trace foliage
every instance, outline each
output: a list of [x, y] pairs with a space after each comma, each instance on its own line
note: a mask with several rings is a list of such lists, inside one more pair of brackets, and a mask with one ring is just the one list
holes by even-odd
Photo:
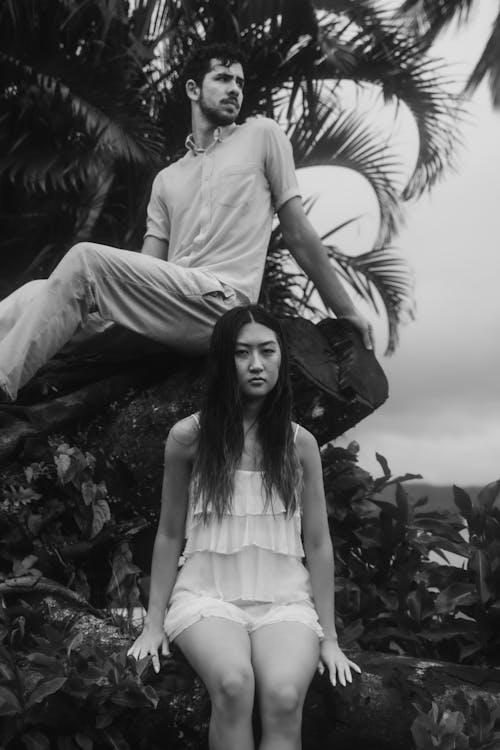
[[[40, 635], [30, 633], [19, 639], [14, 628], [3, 627], [3, 639], [15, 641], [16, 654], [6, 645], [0, 646], [0, 714], [2, 721], [0, 732], [0, 745], [7, 750], [15, 750], [21, 741], [28, 750], [48, 750], [54, 746], [52, 739], [57, 738], [58, 750], [91, 750], [95, 748], [109, 748], [127, 750], [130, 746], [125, 737], [133, 738], [134, 712], [143, 707], [156, 708], [159, 698], [153, 687], [144, 683], [141, 677], [147, 665], [144, 660], [138, 663], [127, 659], [124, 651], [108, 654], [94, 646], [90, 652], [81, 648], [81, 638], [68, 631], [45, 624]], [[20, 646], [31, 647], [29, 653], [19, 653]], [[4, 608], [2, 620], [6, 622], [6, 613]]]
[[16, 274], [19, 282], [47, 273], [62, 256], [70, 244], [96, 236], [110, 244], [133, 243], [151, 171], [159, 168], [162, 138], [158, 125], [151, 116], [154, 103], [154, 89], [149, 68], [152, 52], [126, 10], [126, 3], [106, 0], [79, 1], [22, 0], [15, 3], [2, 1], [0, 8], [0, 89], [1, 148], [0, 174], [2, 237], [0, 244], [3, 266], [2, 276]]
[[[423, 0], [404, 0], [401, 11], [407, 22], [419, 33], [426, 48], [430, 48], [442, 31], [456, 18], [460, 22], [466, 21], [472, 9], [480, 4], [471, 0]], [[473, 92], [485, 78], [489, 79], [489, 85], [493, 104], [495, 108], [500, 108], [500, 8], [498, 14], [493, 24], [490, 35], [477, 63], [468, 78], [465, 88], [466, 92]]]
[[[138, 580], [142, 571], [134, 564], [132, 536], [141, 526], [141, 519], [120, 517], [127, 512], [106, 491], [106, 471], [113, 473], [113, 464], [103, 457], [58, 439], [50, 443], [49, 460], [32, 463], [20, 473], [0, 476], [2, 499], [0, 510], [0, 713], [3, 722], [0, 745], [8, 750], [24, 747], [35, 750], [104, 748], [157, 747], [148, 733], [137, 736], [139, 725], [130, 709], [148, 711], [157, 705], [158, 697], [149, 659], [137, 664], [126, 660], [123, 646], [130, 634], [130, 622], [121, 623], [125, 634], [120, 649], [107, 654], [94, 646], [89, 648], [74, 628], [75, 615], [53, 622], [47, 595], [68, 603], [73, 610], [125, 607], [131, 609], [139, 603]], [[382, 476], [374, 478], [356, 464], [358, 447], [354, 442], [347, 450], [327, 445], [322, 454], [330, 526], [336, 553], [336, 607], [342, 643], [376, 650], [483, 665], [499, 665], [500, 561], [500, 480], [484, 488], [474, 503], [462, 489], [454, 487], [455, 511], [427, 511], [427, 497], [414, 499], [403, 487], [415, 474], [393, 477], [384, 457], [378, 456]], [[492, 750], [498, 740], [499, 711], [478, 698], [471, 707], [458, 692], [449, 705], [433, 706], [429, 713], [420, 706], [412, 730], [416, 750], [431, 748], [472, 748]], [[167, 702], [172, 712], [170, 748], [191, 747], [180, 724], [176, 723], [175, 693], [178, 675], [173, 671]], [[462, 555], [463, 567], [448, 565], [446, 553]], [[103, 500], [109, 512], [102, 516]]]
[[[441, 64], [428, 58], [421, 43], [379, 6], [362, 2], [283, 1], [256, 3], [239, 0], [224, 3], [202, 0], [84, 0], [22, 0], [0, 4], [0, 119], [2, 123], [0, 173], [3, 233], [0, 242], [4, 293], [24, 281], [49, 272], [71, 245], [85, 239], [132, 249], [140, 244], [150, 183], [155, 172], [179, 155], [189, 124], [185, 97], [179, 86], [179, 71], [187, 54], [199, 41], [225, 39], [240, 43], [248, 57], [243, 118], [261, 113], [276, 119], [291, 136], [297, 167], [319, 164], [338, 165], [358, 171], [372, 185], [380, 206], [382, 227], [375, 251], [354, 259], [330, 245], [330, 258], [346, 281], [378, 312], [377, 299], [389, 320], [389, 351], [395, 348], [399, 324], [412, 309], [410, 274], [403, 260], [389, 245], [402, 215], [401, 165], [370, 119], [340, 94], [343, 84], [358, 92], [368, 85], [377, 88], [380, 103], [407, 107], [414, 117], [420, 140], [418, 162], [403, 199], [418, 195], [433, 184], [455, 157], [460, 106], [449, 94]], [[283, 314], [296, 306], [305, 280], [290, 293], [283, 239], [274, 238], [281, 250], [272, 257], [263, 294], [274, 301], [274, 310]]]
[[[454, 499], [457, 510], [430, 511], [426, 509], [428, 497], [415, 499], [404, 489], [403, 484], [419, 475], [392, 478], [386, 459], [377, 455], [383, 474], [376, 480], [356, 465], [356, 452], [328, 446], [323, 455], [328, 508], [336, 556], [336, 607], [344, 642], [357, 642], [362, 648], [483, 665], [500, 665], [500, 508], [494, 504], [500, 493], [500, 481], [487, 485], [481, 492], [475, 505], [461, 488], [454, 487]], [[445, 553], [452, 553], [463, 558], [461, 567], [449, 564]], [[395, 486], [395, 496], [392, 502], [380, 493], [390, 486]]]
[[495, 750], [499, 747], [500, 735], [500, 708], [490, 705], [479, 696], [470, 705], [463, 692], [459, 691], [451, 698], [451, 706], [439, 707], [433, 701], [431, 709], [427, 712], [421, 710], [417, 707], [419, 714], [412, 724], [412, 735], [416, 750], [451, 750], [455, 748], [463, 750]]
[[73, 600], [89, 601], [96, 606], [134, 606], [138, 601], [137, 579], [140, 571], [132, 562], [129, 541], [146, 523], [140, 518], [116, 521], [112, 512], [119, 499], [109, 496], [105, 481], [98, 476], [113, 466], [101, 456], [99, 462], [93, 454], [55, 439], [50, 445], [51, 462], [37, 462], [25, 467], [23, 474], [0, 477], [0, 526], [2, 541], [0, 545], [0, 587], [23, 587], [27, 589], [31, 586], [48, 591], [59, 585], [74, 592]]

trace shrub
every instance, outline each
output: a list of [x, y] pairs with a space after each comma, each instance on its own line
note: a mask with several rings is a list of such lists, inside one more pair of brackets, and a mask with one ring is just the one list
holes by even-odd
[[[480, 493], [475, 505], [462, 489], [454, 487], [455, 510], [427, 511], [427, 497], [413, 499], [402, 484], [419, 476], [409, 474], [393, 479], [385, 457], [377, 456], [383, 473], [377, 480], [357, 466], [356, 452], [329, 446], [322, 452], [330, 527], [336, 553], [336, 607], [344, 643], [357, 642], [362, 648], [483, 665], [500, 665], [500, 509], [494, 506], [500, 490], [500, 481], [487, 485]], [[448, 564], [445, 552], [452, 552], [464, 557], [464, 566], [460, 568]], [[380, 498], [380, 492], [392, 484], [395, 489], [394, 503]], [[443, 559], [443, 563], [431, 561], [431, 551]]]

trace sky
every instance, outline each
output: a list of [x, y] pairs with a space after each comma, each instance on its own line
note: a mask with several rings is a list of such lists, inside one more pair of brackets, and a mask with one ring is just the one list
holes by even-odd
[[[457, 171], [448, 173], [430, 193], [407, 205], [407, 221], [394, 242], [413, 269], [415, 282], [416, 318], [401, 329], [400, 343], [394, 356], [385, 357], [386, 323], [372, 315], [377, 339], [376, 353], [389, 379], [390, 396], [384, 405], [337, 441], [342, 446], [355, 439], [360, 445], [359, 464], [377, 477], [381, 472], [374, 453], [385, 455], [393, 474], [421, 473], [425, 482], [441, 485], [483, 485], [500, 477], [500, 112], [493, 112], [485, 83], [469, 101], [469, 124], [463, 128], [464, 146], [457, 154]], [[339, 244], [347, 253], [367, 250], [377, 233], [378, 213], [373, 192], [363, 179], [340, 169], [324, 173], [302, 173], [300, 180], [304, 195], [323, 185], [319, 214], [311, 218], [321, 232], [325, 216], [330, 223], [349, 214], [348, 201], [354, 194], [363, 220], [347, 231]], [[466, 79], [486, 41], [496, 9], [479, 2], [467, 25], [459, 29], [455, 23], [434, 48], [434, 53], [446, 60], [457, 79]], [[409, 171], [415, 155], [415, 139], [407, 122], [396, 135]]]

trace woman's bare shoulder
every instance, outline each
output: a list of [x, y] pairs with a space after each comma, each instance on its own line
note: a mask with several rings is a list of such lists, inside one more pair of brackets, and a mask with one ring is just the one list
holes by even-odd
[[192, 414], [184, 419], [180, 420], [173, 425], [169, 432], [166, 444], [166, 452], [177, 456], [192, 459], [196, 450], [199, 430], [199, 426]]
[[296, 447], [298, 455], [301, 461], [306, 460], [319, 451], [317, 440], [311, 432], [301, 425], [297, 425], [294, 429], [297, 429], [296, 440]]

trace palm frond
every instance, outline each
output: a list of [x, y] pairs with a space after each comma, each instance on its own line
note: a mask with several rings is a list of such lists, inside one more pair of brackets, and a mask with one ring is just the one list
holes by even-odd
[[495, 20], [489, 39], [480, 58], [470, 76], [466, 85], [466, 92], [471, 92], [475, 90], [486, 76], [488, 76], [493, 106], [500, 109], [500, 12]]
[[343, 254], [333, 246], [328, 246], [329, 255], [337, 267], [340, 274], [351, 288], [355, 291], [379, 313], [375, 292], [379, 295], [387, 316], [388, 328], [388, 343], [386, 354], [393, 353], [398, 343], [399, 327], [402, 321], [409, 317], [413, 319], [414, 313], [413, 290], [413, 280], [405, 260], [390, 247], [377, 247], [366, 253], [354, 257]]
[[290, 138], [293, 147], [297, 166], [301, 167], [323, 165], [342, 166], [354, 170], [364, 176], [373, 187], [380, 207], [381, 217], [380, 242], [387, 242], [400, 224], [402, 216], [398, 187], [398, 179], [402, 172], [402, 166], [395, 155], [387, 146], [385, 138], [376, 133], [370, 123], [359, 112], [340, 109], [333, 96], [326, 96], [330, 93], [323, 84], [314, 99], [314, 123], [296, 107], [295, 115], [292, 121], [283, 119], [282, 123]]
[[[410, 35], [385, 12], [381, 14], [365, 3], [351, 3], [343, 1], [340, 5], [343, 9], [342, 15], [331, 14], [323, 20], [322, 36], [325, 57], [318, 67], [318, 76], [347, 78], [357, 83], [369, 83], [379, 87], [385, 101], [403, 101], [413, 114], [419, 135], [420, 147], [415, 172], [405, 192], [405, 198], [410, 198], [431, 187], [447, 167], [454, 167], [459, 138], [459, 128], [463, 114], [463, 107], [460, 99], [450, 91], [450, 79], [446, 73], [446, 67], [441, 60], [428, 58], [423, 42]], [[351, 52], [349, 57], [335, 55], [339, 43]]]
[[[116, 157], [141, 164], [157, 161], [162, 144], [159, 130], [150, 124], [145, 112], [141, 113], [139, 107], [141, 102], [124, 101], [124, 97], [111, 89], [104, 92], [97, 89], [89, 89], [84, 96], [75, 84], [67, 84], [62, 78], [44, 70], [40, 65], [36, 67], [28, 62], [17, 59], [0, 51], [0, 60], [5, 66], [9, 66], [16, 76], [27, 86], [33, 84], [37, 86], [40, 96], [47, 96], [54, 100], [51, 105], [58, 106], [57, 100], [64, 105], [69, 105], [74, 115], [88, 134], [99, 132], [100, 144]], [[86, 89], [85, 85], [80, 84], [80, 89]]]
[[[330, 241], [342, 227], [337, 225], [321, 237], [333, 265], [348, 287], [352, 289], [380, 315], [379, 300], [386, 314], [388, 327], [388, 342], [385, 354], [393, 353], [397, 345], [401, 323], [414, 316], [413, 277], [405, 259], [392, 247], [380, 245], [368, 252], [353, 256], [342, 252]], [[325, 308], [315, 303], [316, 295], [314, 285], [296, 265], [285, 246], [279, 227], [275, 227], [272, 234], [261, 293], [260, 302], [281, 317], [302, 315], [317, 320], [327, 316]]]
[[456, 19], [460, 22], [466, 21], [469, 15], [474, 0], [405, 0], [397, 12], [397, 17], [406, 24], [411, 33], [417, 36], [425, 43], [426, 47], [430, 47], [443, 29]]

